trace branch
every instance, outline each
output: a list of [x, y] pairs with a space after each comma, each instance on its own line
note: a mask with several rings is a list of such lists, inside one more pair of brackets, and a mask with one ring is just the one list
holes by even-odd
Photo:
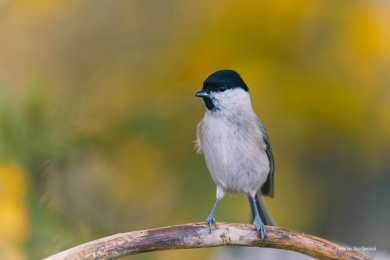
[[362, 259], [369, 260], [366, 257], [354, 251], [342, 250], [344, 247], [326, 240], [313, 236], [295, 232], [277, 227], [270, 226], [266, 226], [267, 231], [265, 239], [262, 242], [258, 234], [253, 225], [245, 224], [238, 224], [218, 222], [210, 234], [205, 222], [199, 222], [173, 226], [118, 234], [103, 238], [83, 244], [51, 256], [43, 260], [76, 259], [114, 259], [128, 255], [132, 255], [140, 253], [164, 250], [198, 248], [202, 248], [224, 246], [251, 246], [281, 249], [299, 252], [313, 257], [319, 259], [351, 259], [358, 260]]

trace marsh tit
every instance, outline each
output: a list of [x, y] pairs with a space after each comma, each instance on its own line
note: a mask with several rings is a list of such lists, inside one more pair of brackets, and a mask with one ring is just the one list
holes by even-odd
[[253, 223], [260, 234], [261, 239], [265, 238], [266, 232], [264, 224], [269, 225], [275, 225], [267, 210], [262, 195], [272, 197], [274, 196], [274, 160], [268, 136], [263, 125], [254, 112], [252, 106], [248, 87], [237, 72], [230, 70], [221, 70], [212, 74], [204, 81], [203, 89], [194, 95], [201, 98], [206, 108], [206, 113], [197, 127], [197, 138], [195, 145], [198, 152], [203, 152], [209, 172], [216, 185], [216, 201], [206, 221], [211, 232], [212, 225], [216, 223], [214, 214], [218, 204], [226, 193], [243, 192], [247, 194], [250, 203], [254, 221]]

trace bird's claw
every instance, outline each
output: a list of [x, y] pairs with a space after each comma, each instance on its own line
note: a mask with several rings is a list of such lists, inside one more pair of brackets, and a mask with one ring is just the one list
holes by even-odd
[[253, 223], [256, 227], [256, 230], [259, 231], [261, 239], [263, 240], [266, 234], [265, 226], [264, 225], [259, 216], [256, 216]]
[[209, 228], [209, 235], [211, 232], [213, 223], [215, 226], [216, 222], [216, 221], [214, 217], [210, 217], [210, 215], [206, 220], [207, 223]]

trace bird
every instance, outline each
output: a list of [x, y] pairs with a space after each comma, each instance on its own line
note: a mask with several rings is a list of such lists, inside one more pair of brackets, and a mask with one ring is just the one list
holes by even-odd
[[228, 69], [213, 72], [204, 82], [202, 90], [196, 92], [195, 96], [202, 99], [206, 110], [204, 117], [197, 126], [195, 146], [198, 153], [203, 153], [208, 170], [216, 185], [216, 200], [212, 209], [206, 220], [210, 234], [212, 230], [212, 224], [216, 225], [214, 214], [219, 203], [225, 194], [242, 192], [246, 194], [249, 200], [254, 224], [262, 240], [266, 237], [265, 224], [274, 226], [275, 224], [266, 207], [263, 196], [274, 197], [275, 170], [274, 159], [269, 138], [264, 126], [253, 110], [248, 86], [236, 71]]

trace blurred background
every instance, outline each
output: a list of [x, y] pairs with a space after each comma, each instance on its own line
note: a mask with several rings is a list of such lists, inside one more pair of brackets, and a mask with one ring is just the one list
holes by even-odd
[[[390, 250], [390, 159], [390, 1], [332, 1], [221, 1], [135, 0], [131, 1], [75, 0], [57, 1], [1, 0], [0, 7], [0, 259], [39, 259], [88, 241], [112, 234], [206, 220], [215, 199], [215, 186], [207, 170], [203, 156], [195, 153], [193, 146], [197, 124], [204, 115], [203, 103], [193, 94], [201, 89], [204, 79], [216, 70], [228, 68], [239, 72], [250, 88], [254, 109], [266, 126], [273, 148], [276, 164], [276, 197], [266, 202], [277, 224], [281, 227], [322, 237], [344, 245], [374, 247], [378, 250]], [[245, 196], [240, 194], [223, 199], [216, 213], [217, 221], [249, 223], [250, 211]], [[200, 249], [159, 252], [139, 255], [131, 259], [213, 259], [218, 249]]]

